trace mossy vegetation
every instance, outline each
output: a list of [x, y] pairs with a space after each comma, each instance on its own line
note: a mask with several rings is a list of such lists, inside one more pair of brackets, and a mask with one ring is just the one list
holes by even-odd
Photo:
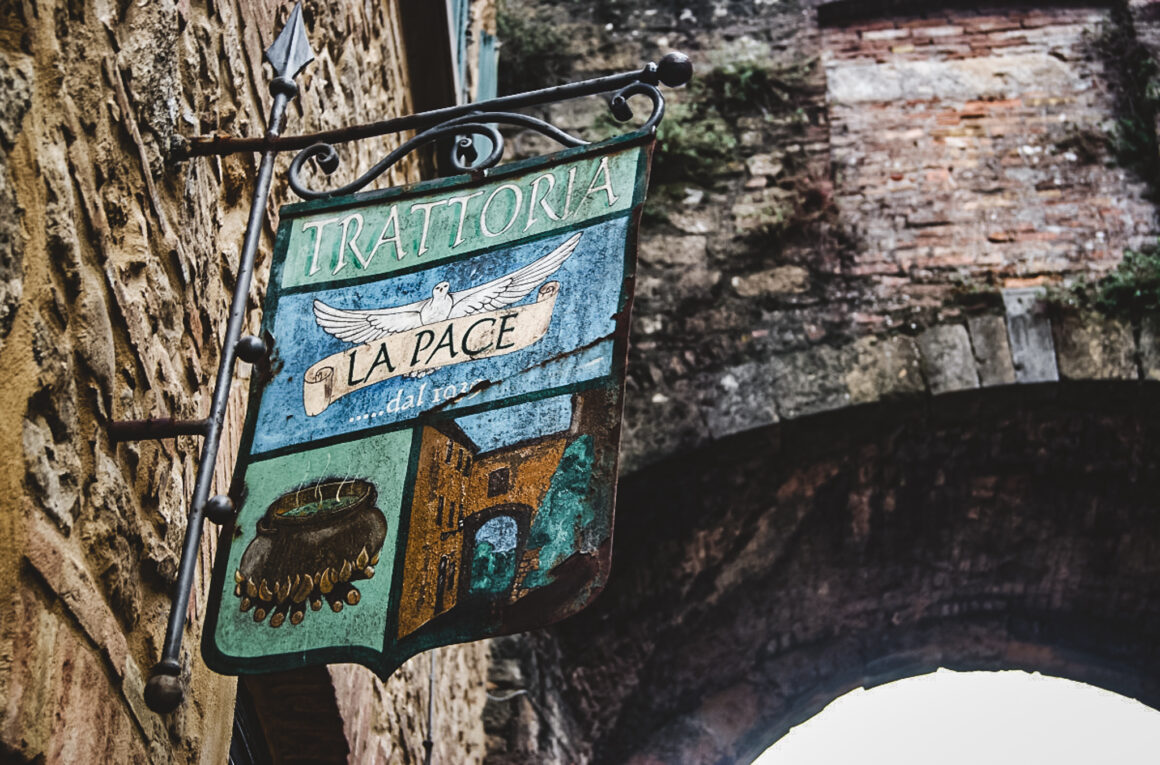
[[731, 163], [736, 161], [738, 141], [733, 128], [728, 124], [718, 110], [703, 101], [691, 100], [668, 103], [666, 117], [658, 127], [658, 143], [652, 170], [654, 183], [667, 183], [677, 181], [693, 182], [710, 185], [720, 176], [729, 172]]
[[762, 246], [773, 245], [808, 228], [833, 208], [827, 187], [811, 176], [802, 145], [810, 121], [807, 111], [821, 102], [818, 87], [812, 80], [815, 59], [777, 67], [764, 59], [748, 59], [720, 64], [698, 73], [687, 87], [668, 100], [666, 116], [658, 131], [658, 143], [652, 167], [652, 182], [644, 223], [663, 222], [670, 211], [686, 202], [691, 193], [726, 193], [746, 176], [746, 161], [757, 151], [773, 153], [765, 157], [766, 165], [777, 165], [781, 171], [764, 177], [767, 185], [754, 190], [750, 200], [733, 209], [746, 219], [740, 222], [744, 238]]
[[1160, 151], [1155, 128], [1157, 115], [1160, 110], [1160, 66], [1140, 41], [1125, 2], [1113, 8], [1111, 19], [1093, 40], [1093, 48], [1105, 62], [1115, 97], [1118, 116], [1107, 132], [1107, 144], [1120, 165], [1133, 169], [1152, 185], [1154, 194], [1160, 190]]
[[1137, 322], [1146, 315], [1160, 313], [1160, 241], [1141, 250], [1125, 249], [1123, 259], [1117, 268], [1098, 280], [1083, 279], [1070, 285], [1049, 289], [1046, 301], [1058, 308], [1077, 310], [1094, 310], [1104, 314]]
[[807, 120], [800, 103], [813, 93], [807, 81], [815, 63], [813, 59], [778, 68], [761, 61], [740, 61], [717, 66], [703, 73], [698, 73], [678, 98], [669, 101], [668, 112], [658, 131], [658, 147], [653, 166], [653, 177], [657, 183], [686, 181], [711, 186], [721, 177], [740, 171], [740, 125], [746, 117], [758, 117], [783, 124]]
[[1098, 309], [1109, 314], [1125, 314], [1134, 318], [1160, 311], [1160, 242], [1140, 250], [1126, 250], [1121, 264], [1112, 272], [1096, 283], [1094, 302]]
[[[731, 42], [708, 52], [709, 65], [699, 64], [691, 83], [679, 90], [665, 89], [666, 117], [659, 125], [644, 224], [662, 226], [675, 210], [697, 207], [697, 199], [709, 194], [719, 205], [728, 205], [739, 235], [764, 251], [817, 226], [833, 209], [827, 168], [809, 158], [810, 126], [824, 118], [824, 82], [817, 57], [779, 60], [766, 43], [749, 40]], [[500, 93], [506, 93], [557, 84], [574, 78], [573, 57], [579, 53], [559, 19], [568, 15], [533, 0], [499, 0], [497, 21], [500, 43]], [[633, 128], [616, 121], [608, 111], [594, 110], [591, 127], [578, 131], [585, 139], [600, 141]], [[595, 8], [594, 21], [620, 16], [627, 7], [619, 0], [602, 0]], [[633, 101], [637, 125], [648, 108], [641, 98]]]
[[573, 55], [567, 38], [557, 25], [550, 23], [510, 0], [499, 0], [496, 17], [497, 35], [500, 43], [497, 92], [502, 95], [559, 85], [569, 80], [572, 72]]

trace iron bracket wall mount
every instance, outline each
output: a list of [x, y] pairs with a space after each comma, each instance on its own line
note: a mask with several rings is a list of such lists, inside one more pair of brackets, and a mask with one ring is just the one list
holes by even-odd
[[[274, 73], [269, 86], [273, 99], [265, 135], [259, 138], [200, 136], [185, 140], [177, 151], [178, 159], [257, 152], [261, 157], [254, 190], [209, 415], [197, 420], [158, 419], [110, 422], [108, 432], [111, 442], [191, 436], [204, 437], [161, 658], [153, 668], [145, 690], [145, 702], [155, 713], [169, 713], [182, 703], [186, 689], [182, 675], [181, 648], [205, 518], [222, 525], [233, 517], [236, 503], [227, 495], [209, 496], [237, 359], [257, 365], [270, 361], [273, 339], [241, 334], [277, 154], [297, 151], [287, 175], [291, 189], [302, 199], [330, 198], [363, 189], [408, 155], [428, 145], [449, 142], [448, 166], [456, 172], [483, 175], [502, 160], [506, 142], [497, 124], [533, 130], [568, 148], [588, 143], [539, 118], [512, 111], [607, 93], [613, 118], [624, 124], [634, 117], [628, 100], [639, 95], [651, 101], [651, 113], [634, 131], [654, 133], [665, 112], [665, 100], [658, 86], [680, 87], [691, 79], [693, 67], [687, 56], [674, 52], [638, 70], [314, 134], [281, 137], [288, 103], [299, 91], [294, 79], [314, 57], [307, 39], [300, 3], [295, 6], [277, 38], [264, 54]], [[333, 188], [313, 189], [304, 180], [309, 162], [329, 176], [341, 165], [335, 145], [414, 130], [413, 135], [357, 179]], [[492, 147], [481, 157], [472, 136], [484, 136]]]

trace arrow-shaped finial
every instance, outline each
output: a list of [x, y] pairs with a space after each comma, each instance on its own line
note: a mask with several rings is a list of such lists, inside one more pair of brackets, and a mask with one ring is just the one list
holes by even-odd
[[267, 60], [271, 63], [276, 76], [292, 79], [308, 64], [315, 59], [306, 34], [302, 16], [302, 9], [300, 1], [295, 6], [281, 32], [265, 53]]

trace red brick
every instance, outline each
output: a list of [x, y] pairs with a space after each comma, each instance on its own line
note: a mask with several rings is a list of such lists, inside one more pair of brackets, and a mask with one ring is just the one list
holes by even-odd
[[999, 39], [989, 38], [988, 46], [993, 49], [999, 49], [1027, 45], [1028, 43], [1027, 39], [1021, 36]]
[[1026, 29], [1040, 28], [1057, 24], [1064, 23], [1059, 15], [1055, 13], [1043, 12], [1033, 12], [1021, 16], [1019, 19], [1021, 26]]
[[1022, 28], [1019, 21], [1006, 16], [969, 16], [959, 17], [951, 16], [954, 23], [960, 24], [969, 32], [988, 32], [1013, 30]]
[[910, 37], [910, 30], [904, 29], [884, 29], [864, 32], [862, 38], [864, 42], [876, 41], [889, 41], [893, 42], [902, 39], [906, 39]]
[[1038, 242], [1047, 241], [1052, 241], [1060, 238], [1059, 233], [1044, 231], [1037, 231], [1033, 232], [1020, 232], [1015, 235], [1016, 241], [1023, 242], [1034, 241]]
[[896, 22], [899, 27], [914, 29], [919, 29], [932, 27], [947, 26], [949, 22], [947, 16], [934, 16], [930, 17], [918, 18], [904, 20], [900, 20]]

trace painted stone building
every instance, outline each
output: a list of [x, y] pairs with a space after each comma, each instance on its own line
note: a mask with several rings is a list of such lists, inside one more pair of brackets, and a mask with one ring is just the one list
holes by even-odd
[[[475, 443], [453, 423], [447, 423], [442, 431], [433, 427], [425, 427], [408, 539], [407, 559], [422, 562], [404, 577], [400, 634], [409, 634], [433, 618], [455, 609], [461, 598], [469, 598], [473, 591], [504, 590], [506, 602], [518, 585], [516, 573], [525, 551], [528, 531], [535, 511], [540, 507], [568, 441], [567, 433], [482, 454]], [[480, 545], [486, 545], [491, 555], [481, 554]], [[489, 582], [488, 578], [502, 578], [507, 583]], [[448, 473], [461, 480], [447, 480]]]
[[[463, 615], [473, 621], [529, 623], [552, 618], [545, 603], [561, 603], [560, 592], [579, 596], [586, 577], [569, 565], [563, 552], [584, 548], [583, 539], [574, 544], [572, 535], [603, 535], [586, 514], [585, 495], [591, 490], [583, 471], [599, 458], [596, 452], [609, 427], [585, 413], [600, 409], [600, 392], [589, 391], [572, 394], [567, 429], [484, 450], [453, 420], [424, 428], [417, 469], [416, 488], [406, 535], [408, 567], [403, 578], [399, 638], [417, 632], [429, 623], [453, 624]], [[531, 592], [551, 581], [551, 595]]]

